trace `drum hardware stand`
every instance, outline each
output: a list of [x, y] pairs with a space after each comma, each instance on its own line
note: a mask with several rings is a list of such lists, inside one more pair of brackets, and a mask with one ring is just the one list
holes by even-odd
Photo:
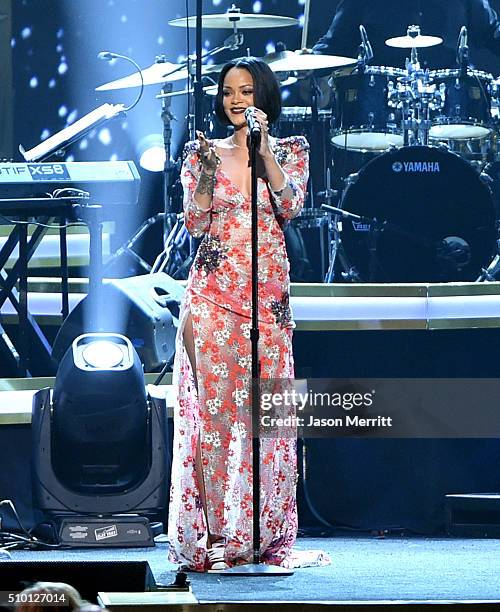
[[351, 282], [363, 282], [356, 268], [350, 264], [345, 252], [337, 225], [338, 217], [362, 219], [358, 215], [354, 215], [345, 211], [340, 208], [334, 207], [329, 204], [323, 204], [321, 208], [334, 213], [335, 217], [332, 221], [332, 232], [330, 260], [328, 270], [324, 280], [325, 283], [334, 283], [335, 264], [337, 256], [344, 271], [341, 274], [344, 281]]
[[[241, 9], [237, 8], [234, 4], [228, 9], [227, 14], [230, 15], [229, 19], [233, 24], [233, 34], [224, 41], [223, 45], [203, 53], [202, 38], [202, 19], [203, 13], [202, 0], [196, 0], [196, 43], [195, 74], [193, 83], [194, 97], [194, 123], [192, 131], [190, 135], [190, 140], [195, 140], [196, 134], [196, 130], [204, 131], [204, 121], [203, 100], [204, 96], [202, 76], [202, 59], [212, 56], [226, 49], [232, 50], [236, 50], [244, 43], [244, 36], [238, 32], [238, 27], [237, 23], [240, 19]], [[190, 240], [190, 258], [194, 258], [201, 240], [192, 238]], [[188, 57], [187, 62], [188, 67], [190, 61], [188, 48], [187, 53]], [[188, 27], [187, 18], [186, 14], [186, 27]]]
[[[318, 129], [319, 125], [318, 103], [321, 92], [315, 76], [310, 77], [311, 116], [311, 138], [312, 142], [317, 142]], [[319, 183], [317, 170], [318, 166], [317, 160], [315, 152], [316, 148], [312, 146], [311, 153], [311, 167], [312, 169], [310, 183], [311, 181], [310, 192], [310, 208], [316, 208], [316, 195], [315, 191]], [[322, 159], [322, 168], [324, 171], [324, 156]]]
[[[356, 268], [352, 266], [347, 257], [343, 246], [338, 227], [338, 217], [343, 215], [344, 211], [340, 208], [333, 207], [331, 200], [334, 193], [330, 189], [329, 201], [327, 197], [327, 203], [322, 205], [322, 208], [335, 214], [331, 224], [331, 250], [329, 258], [329, 267], [324, 282], [329, 283], [334, 282], [335, 272], [335, 264], [338, 256], [343, 270], [341, 274], [342, 278], [348, 282], [363, 282]], [[344, 181], [345, 188], [342, 198], [345, 194], [348, 187], [356, 182], [359, 177], [359, 173], [355, 173], [348, 176]], [[327, 176], [327, 181], [330, 182], [330, 172]], [[342, 211], [341, 213], [336, 211]]]
[[183, 213], [176, 214], [176, 221], [166, 239], [164, 249], [154, 262], [150, 273], [164, 272], [175, 279], [187, 278], [187, 274], [193, 262], [194, 258], [194, 254], [190, 254], [185, 259], [182, 254], [182, 248], [190, 241], [190, 237], [185, 226]]
[[487, 268], [482, 268], [481, 274], [475, 282], [477, 283], [484, 282], [494, 282], [499, 280], [500, 276], [500, 240], [497, 240], [497, 253]]
[[[338, 254], [343, 266], [345, 256], [336, 224], [336, 219], [334, 219], [328, 223], [328, 243], [330, 246], [330, 250], [328, 254], [328, 268], [324, 278], [323, 282], [328, 283], [332, 283], [334, 280], [334, 267], [337, 255]], [[332, 207], [334, 199], [338, 197], [338, 191], [331, 188], [331, 170], [328, 166], [326, 173], [326, 191], [318, 193], [318, 196], [325, 196], [325, 203], [321, 205], [322, 209], [329, 211]], [[323, 246], [323, 242], [321, 242], [322, 248]]]
[[429, 134], [431, 127], [431, 123], [429, 119], [429, 104], [427, 99], [425, 90], [429, 81], [428, 71], [421, 71], [417, 51], [414, 47], [411, 52], [411, 60], [407, 60], [408, 81], [403, 99], [403, 121], [404, 145], [422, 145], [427, 146], [429, 142]]
[[[356, 214], [340, 208], [330, 206], [324, 207], [345, 219], [370, 226], [369, 254], [369, 279], [373, 278], [376, 270], [379, 264], [377, 254], [377, 247], [379, 236], [387, 227], [387, 221], [379, 221], [375, 218]], [[353, 266], [346, 268], [349, 271], [345, 278], [350, 280], [353, 279], [353, 271], [357, 282], [362, 282], [358, 272]]]
[[310, 4], [311, 0], [305, 0], [304, 13], [304, 20], [301, 39], [301, 49], [307, 49], [307, 44], [309, 28], [310, 20]]
[[172, 83], [165, 83], [162, 88], [161, 92], [162, 96], [161, 102], [162, 108], [161, 113], [161, 117], [163, 124], [163, 139], [165, 154], [165, 158], [163, 174], [164, 202], [164, 214], [163, 218], [164, 222], [163, 232], [164, 238], [171, 229], [172, 219], [170, 190], [172, 177], [172, 174], [175, 168], [175, 164], [171, 160], [171, 150], [172, 122], [175, 118], [171, 111], [171, 97], [167, 95], [172, 92], [173, 87]]
[[[225, 40], [221, 46], [212, 49], [204, 53], [202, 43], [202, 0], [196, 0], [196, 29], [195, 33], [196, 43], [195, 71], [193, 83], [194, 97], [194, 113], [195, 121], [191, 135], [191, 140], [195, 140], [196, 130], [204, 131], [203, 102], [202, 60], [215, 55], [225, 50], [236, 50], [244, 44], [244, 35], [238, 32], [238, 22], [240, 18], [241, 9], [237, 8], [234, 4], [228, 10], [229, 20], [233, 25], [233, 33]], [[187, 51], [188, 58], [187, 63], [190, 64], [189, 49]], [[187, 15], [186, 17], [186, 28], [187, 26]]]
[[149, 273], [151, 270], [151, 266], [137, 253], [133, 249], [135, 244], [147, 230], [158, 222], [163, 220], [165, 220], [166, 213], [157, 213], [157, 214], [145, 220], [131, 237], [119, 247], [107, 261], [103, 269], [105, 271], [111, 268], [114, 263], [121, 257], [126, 254], [133, 258], [141, 267], [145, 271]]
[[[129, 239], [121, 246], [117, 250], [106, 263], [104, 270], [108, 269], [124, 254], [131, 256], [141, 267], [145, 272], [151, 272], [152, 268], [140, 255], [133, 250], [134, 246], [147, 230], [158, 222], [162, 221], [165, 250], [170, 245], [169, 256], [175, 247], [175, 242], [169, 245], [166, 237], [171, 235], [173, 228], [177, 226], [177, 214], [172, 212], [172, 180], [178, 164], [171, 159], [171, 149], [172, 121], [177, 120], [171, 111], [171, 94], [173, 87], [172, 83], [167, 82], [163, 85], [160, 96], [162, 105], [161, 116], [163, 127], [163, 143], [165, 154], [165, 159], [163, 173], [163, 205], [164, 211], [146, 219]], [[156, 63], [162, 63], [166, 61], [165, 56], [161, 55], [156, 58]]]
[[326, 189], [317, 193], [317, 197], [325, 199], [325, 204], [331, 206], [336, 199], [338, 198], [339, 192], [338, 190], [332, 189], [331, 180], [331, 168], [327, 166], [326, 173]]
[[[388, 90], [388, 105], [397, 108], [402, 108], [402, 121], [401, 125], [404, 138], [404, 146], [420, 145], [429, 146], [429, 136], [432, 125], [429, 111], [443, 109], [445, 93], [430, 82], [428, 69], [422, 70], [418, 56], [418, 49], [414, 46], [411, 50], [411, 56], [406, 61], [406, 68], [407, 76], [401, 78], [396, 87], [390, 83]], [[420, 35], [420, 26], [408, 26], [408, 37], [415, 38]]]

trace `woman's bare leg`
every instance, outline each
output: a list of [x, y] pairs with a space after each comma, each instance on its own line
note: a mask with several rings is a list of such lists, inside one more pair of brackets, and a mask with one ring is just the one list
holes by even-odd
[[[221, 538], [213, 535], [210, 530], [208, 515], [206, 493], [201, 455], [201, 445], [200, 436], [198, 438], [195, 457], [195, 467], [202, 506], [204, 512], [208, 535], [207, 543], [209, 548], [211, 547], [213, 542], [220, 540]], [[186, 320], [183, 336], [185, 348], [189, 358], [193, 375], [194, 383], [196, 387], [196, 391], [198, 394], [198, 385], [196, 365], [196, 358], [193, 327], [191, 314], [189, 313]]]

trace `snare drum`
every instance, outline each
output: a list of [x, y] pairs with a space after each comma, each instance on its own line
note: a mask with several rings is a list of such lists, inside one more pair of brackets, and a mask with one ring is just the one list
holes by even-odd
[[[308, 135], [311, 130], [312, 118], [312, 111], [311, 107], [293, 106], [291, 107], [283, 107], [276, 126], [276, 136], [283, 137], [300, 134]], [[329, 127], [329, 123], [331, 118], [331, 110], [318, 110], [318, 121], [320, 125]]]
[[396, 87], [397, 79], [405, 75], [405, 70], [380, 66], [366, 66], [363, 71], [351, 68], [336, 72], [332, 80], [332, 86], [334, 94], [334, 103], [332, 123], [331, 140], [334, 146], [355, 151], [384, 151], [393, 146], [402, 146], [404, 142], [401, 126], [401, 114], [398, 109], [389, 107], [388, 97], [391, 87]]
[[480, 139], [488, 137], [493, 129], [492, 108], [492, 97], [493, 79], [492, 75], [478, 70], [468, 69], [467, 74], [463, 74], [459, 69], [434, 70], [429, 73], [431, 81], [437, 85], [445, 95], [444, 107], [438, 116], [433, 119], [433, 125], [430, 131], [430, 138], [434, 140], [459, 140]]
[[310, 208], [303, 208], [299, 216], [294, 218], [293, 222], [300, 229], [307, 228], [328, 227], [332, 215], [328, 212], [320, 209]]

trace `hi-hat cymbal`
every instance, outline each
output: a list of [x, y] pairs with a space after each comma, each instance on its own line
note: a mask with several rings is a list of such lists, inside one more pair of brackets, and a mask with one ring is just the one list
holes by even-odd
[[[286, 27], [296, 25], [300, 22], [294, 18], [273, 15], [257, 14], [245, 14], [238, 11], [229, 11], [228, 13], [222, 14], [211, 14], [202, 16], [202, 26], [205, 30], [209, 28], [232, 29], [236, 25], [238, 29], [250, 29], [269, 28]], [[196, 28], [196, 16], [190, 16], [190, 17], [171, 20], [167, 23], [172, 26]]]
[[[186, 89], [165, 93], [161, 93], [155, 96], [158, 99], [173, 97], [190, 94], [194, 94], [194, 89], [190, 89], [186, 88]], [[215, 96], [217, 94], [218, 86], [217, 84], [204, 87], [203, 88], [204, 93], [211, 96]], [[280, 87], [290, 86], [296, 83], [298, 79], [294, 77], [290, 77], [285, 80], [280, 82], [279, 83]]]
[[[155, 96], [158, 100], [159, 99], [174, 97], [190, 94], [194, 94], [194, 89], [190, 88], [186, 88], [181, 90], [164, 93], [161, 93]], [[213, 96], [217, 95], [218, 86], [217, 84], [203, 87], [203, 92], [208, 95]]]
[[[149, 67], [142, 70], [142, 76], [144, 80], [144, 85], [152, 85], [178, 81], [188, 79], [188, 72], [186, 68], [169, 62], [159, 62], [154, 64]], [[141, 81], [140, 74], [137, 72], [125, 77], [99, 86], [94, 90], [101, 91], [115, 90], [139, 87], [141, 86]], [[206, 75], [220, 71], [223, 65], [203, 65], [201, 74]]]
[[442, 38], [435, 36], [420, 35], [412, 36], [409, 35], [396, 37], [385, 40], [386, 45], [391, 47], [407, 49], [416, 48], [421, 48], [430, 47], [442, 44], [443, 40]]
[[357, 59], [348, 57], [307, 53], [300, 51], [282, 51], [268, 54], [262, 58], [274, 72], [303, 72], [322, 69], [332, 69], [357, 63]]

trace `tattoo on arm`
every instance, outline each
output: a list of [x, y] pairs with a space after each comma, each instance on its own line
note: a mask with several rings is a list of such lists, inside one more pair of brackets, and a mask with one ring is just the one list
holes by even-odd
[[215, 177], [206, 174], [202, 172], [200, 175], [196, 189], [196, 192], [201, 195], [206, 194], [213, 198], [214, 189], [215, 185]]

